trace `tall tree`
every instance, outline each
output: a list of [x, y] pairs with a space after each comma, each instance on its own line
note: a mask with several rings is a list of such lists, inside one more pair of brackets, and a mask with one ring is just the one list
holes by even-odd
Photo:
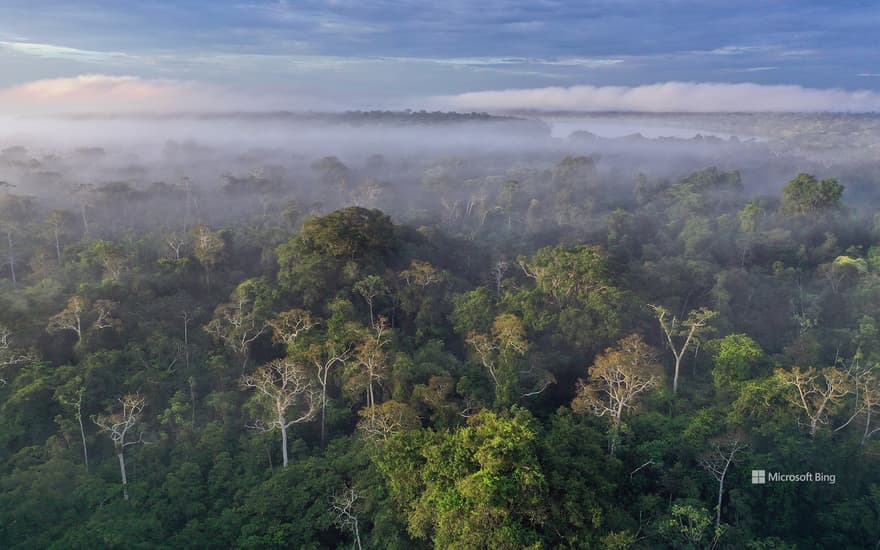
[[262, 285], [258, 280], [250, 279], [243, 282], [231, 293], [229, 302], [217, 306], [212, 319], [203, 329], [224, 345], [242, 360], [241, 368], [244, 372], [249, 357], [251, 344], [266, 332], [268, 327], [264, 315], [264, 305], [261, 299]]
[[495, 392], [495, 407], [503, 408], [512, 404], [517, 397], [515, 393], [519, 385], [518, 359], [524, 356], [529, 348], [529, 343], [526, 337], [525, 330], [520, 319], [512, 314], [505, 313], [497, 316], [494, 320], [490, 334], [479, 333], [473, 330], [467, 337], [467, 342], [474, 351], [477, 359], [489, 374], [492, 380]]
[[352, 394], [363, 392], [366, 397], [366, 409], [368, 413], [368, 421], [371, 428], [375, 423], [377, 396], [377, 392], [389, 374], [389, 363], [386, 348], [390, 342], [388, 324], [384, 317], [380, 317], [371, 332], [366, 333], [362, 341], [355, 349], [353, 367], [349, 373], [349, 378], [346, 384], [346, 389]]
[[838, 207], [844, 188], [835, 178], [828, 178], [819, 180], [813, 175], [801, 173], [786, 184], [783, 190], [781, 207], [784, 214], [791, 216], [804, 216], [824, 212]]
[[725, 440], [713, 442], [710, 451], [701, 456], [698, 460], [702, 468], [714, 477], [718, 483], [715, 524], [716, 532], [721, 526], [721, 509], [725, 482], [728, 474], [737, 459], [737, 455], [743, 451], [746, 447], [739, 436], [731, 436]]
[[361, 492], [351, 485], [346, 485], [343, 489], [339, 491], [331, 497], [330, 502], [329, 510], [334, 516], [334, 521], [337, 526], [342, 529], [351, 531], [355, 541], [355, 546], [358, 550], [362, 550], [360, 531], [359, 514], [357, 508], [357, 501], [362, 498]]
[[212, 231], [206, 224], [198, 224], [191, 231], [193, 238], [193, 251], [196, 258], [202, 266], [204, 270], [205, 280], [205, 286], [210, 288], [211, 280], [211, 275], [215, 268], [219, 265], [226, 259], [227, 249], [226, 242], [222, 231]]
[[143, 442], [143, 432], [139, 431], [136, 439], [131, 439], [134, 428], [141, 422], [143, 410], [146, 404], [146, 399], [139, 393], [125, 395], [118, 399], [120, 408], [110, 413], [93, 417], [93, 422], [101, 428], [101, 432], [108, 434], [114, 444], [120, 470], [124, 499], [129, 501], [128, 484], [124, 453], [127, 447]]
[[258, 398], [267, 408], [271, 420], [267, 426], [258, 421], [253, 427], [260, 429], [280, 429], [282, 437], [283, 466], [287, 466], [289, 462], [288, 451], [288, 429], [293, 425], [311, 420], [315, 416], [317, 402], [309, 380], [306, 368], [301, 364], [288, 358], [280, 358], [272, 361], [261, 367], [254, 374], [242, 376], [241, 384], [244, 389], [256, 389]]
[[607, 416], [611, 418], [611, 428], [609, 436], [609, 453], [613, 455], [620, 438], [621, 426], [624, 414], [637, 408], [639, 400], [649, 391], [656, 387], [662, 379], [662, 367], [656, 362], [657, 352], [642, 341], [640, 335], [631, 335], [618, 342], [617, 347], [606, 349], [604, 353], [598, 356], [589, 370], [589, 379], [578, 383], [577, 394], [572, 404], [574, 412], [589, 412], [600, 417]]
[[693, 346], [698, 345], [700, 335], [708, 331], [711, 320], [717, 316], [717, 312], [704, 308], [691, 311], [684, 321], [680, 322], [677, 317], [661, 306], [651, 305], [654, 312], [667, 341], [669, 348], [675, 358], [673, 385], [673, 393], [677, 393], [682, 360], [686, 352]]
[[820, 425], [829, 423], [829, 417], [840, 404], [843, 398], [854, 392], [855, 388], [850, 374], [834, 367], [829, 367], [819, 370], [813, 367], [805, 369], [794, 367], [789, 370], [775, 369], [775, 376], [788, 390], [786, 396], [789, 402], [797, 409], [801, 409], [808, 418], [809, 434], [814, 437]]

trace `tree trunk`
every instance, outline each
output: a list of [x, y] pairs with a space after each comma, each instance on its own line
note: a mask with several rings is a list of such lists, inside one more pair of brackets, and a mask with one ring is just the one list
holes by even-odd
[[289, 459], [288, 454], [287, 431], [287, 427], [285, 418], [283, 416], [279, 416], [279, 421], [281, 430], [282, 438], [282, 444], [283, 466], [287, 467]]
[[120, 450], [117, 454], [118, 459], [120, 468], [123, 490], [124, 499], [127, 501], [129, 500], [129, 496], [127, 488], [127, 480], [125, 464], [123, 451]]
[[362, 550], [361, 541], [359, 533], [359, 530], [358, 521], [356, 517], [354, 519], [354, 531], [357, 547], [358, 550]]
[[191, 414], [191, 428], [194, 429], [196, 417], [196, 409], [195, 386], [195, 378], [190, 376], [189, 381], [189, 386], [192, 409]]
[[78, 404], [77, 413], [77, 417], [81, 434], [82, 443], [83, 447], [84, 461], [87, 473], [89, 469], [89, 461], [87, 448], [86, 437], [84, 431], [84, 429], [80, 407]]
[[59, 232], [57, 228], [54, 228], [54, 235], [56, 254], [58, 265], [60, 266], [62, 262], [61, 255], [60, 245]]
[[674, 377], [673, 384], [673, 394], [676, 394], [677, 392], [679, 377], [681, 358], [681, 356], [676, 356], [675, 361]]
[[323, 449], [325, 445], [325, 422], [326, 400], [326, 373], [324, 378], [321, 382], [322, 386], [321, 403], [321, 424], [320, 428], [321, 448]]
[[721, 516], [721, 507], [722, 503], [723, 491], [724, 480], [726, 473], [726, 467], [725, 469], [725, 473], [723, 473], [719, 482], [719, 488], [716, 507], [716, 530], [720, 526]]
[[861, 446], [865, 446], [864, 445], [871, 432], [870, 431], [871, 418], [872, 414], [869, 408], [866, 417], [866, 422], [865, 429], [862, 436], [860, 444]]
[[14, 266], [15, 262], [13, 247], [13, 242], [12, 235], [11, 231], [7, 231], [8, 247], [8, 260], [10, 268], [11, 279], [13, 288], [15, 288], [17, 283], [15, 270]]

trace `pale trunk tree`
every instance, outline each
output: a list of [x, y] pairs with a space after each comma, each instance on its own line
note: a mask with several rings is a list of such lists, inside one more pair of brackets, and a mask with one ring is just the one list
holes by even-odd
[[354, 285], [353, 289], [363, 297], [368, 306], [371, 326], [375, 324], [374, 311], [374, 306], [376, 298], [387, 293], [388, 289], [381, 277], [375, 275], [371, 275], [359, 281]]
[[[509, 369], [514, 369], [517, 358], [525, 355], [529, 347], [524, 328], [520, 319], [513, 314], [503, 314], [496, 316], [490, 335], [470, 331], [466, 341], [473, 349], [482, 366], [488, 371], [494, 384], [496, 399], [498, 399], [503, 388], [502, 371], [506, 371], [509, 376]], [[548, 378], [545, 385], [538, 391], [525, 393], [520, 397], [527, 397], [541, 392], [555, 380]], [[500, 396], [505, 399], [511, 396]]]
[[865, 442], [871, 438], [876, 433], [880, 432], [880, 427], [872, 427], [872, 419], [874, 415], [880, 411], [880, 378], [875, 374], [871, 373], [861, 377], [859, 381], [862, 393], [863, 410], [865, 415], [865, 426], [860, 444], [864, 446]]
[[[703, 308], [691, 311], [683, 322], [679, 322], [676, 316], [672, 315], [669, 311], [661, 306], [650, 306], [654, 311], [675, 360], [673, 383], [673, 394], [677, 393], [679, 383], [680, 369], [683, 358], [687, 351], [693, 346], [698, 345], [698, 336], [707, 329], [711, 320], [718, 314], [714, 311]], [[680, 343], [676, 344], [677, 339]]]
[[411, 405], [390, 400], [369, 409], [363, 409], [358, 413], [362, 418], [357, 427], [368, 439], [386, 441], [395, 435], [404, 431], [416, 429], [421, 427], [421, 420], [416, 411]]
[[716, 511], [715, 524], [717, 530], [721, 522], [721, 510], [724, 488], [726, 477], [737, 458], [737, 454], [743, 451], [747, 446], [737, 437], [733, 437], [728, 441], [715, 443], [710, 452], [698, 459], [700, 465], [715, 478], [718, 483], [718, 491], [716, 505]]
[[273, 340], [288, 347], [292, 347], [301, 335], [318, 324], [318, 322], [308, 311], [300, 309], [293, 309], [281, 313], [267, 323], [272, 330]]
[[315, 377], [320, 387], [320, 395], [319, 402], [321, 410], [320, 429], [321, 446], [324, 447], [325, 442], [326, 420], [327, 393], [330, 371], [337, 365], [342, 365], [351, 357], [353, 350], [352, 345], [341, 346], [329, 341], [322, 346], [313, 346], [308, 353], [309, 358], [315, 370]]
[[329, 511], [335, 515], [335, 522], [338, 527], [350, 531], [354, 537], [357, 550], [362, 550], [361, 537], [360, 539], [358, 514], [355, 508], [356, 501], [361, 498], [360, 493], [352, 486], [347, 486], [331, 497]]
[[607, 416], [611, 418], [611, 432], [609, 440], [609, 453], [613, 455], [620, 437], [620, 432], [624, 414], [636, 408], [641, 397], [659, 384], [662, 378], [662, 369], [656, 362], [656, 353], [650, 346], [646, 345], [638, 334], [621, 339], [616, 348], [610, 348], [596, 358], [593, 365], [589, 370], [589, 381], [579, 383], [575, 399], [571, 405], [576, 412], [589, 410], [593, 414], [599, 417]]
[[60, 239], [62, 230], [65, 224], [65, 213], [57, 210], [52, 212], [49, 218], [49, 224], [51, 228], [58, 265], [60, 266], [62, 262]]
[[50, 318], [46, 330], [51, 334], [64, 330], [68, 330], [74, 332], [77, 336], [77, 342], [82, 341], [84, 326], [84, 317], [89, 306], [88, 301], [84, 298], [80, 296], [73, 296], [70, 299], [66, 308]]
[[500, 259], [494, 263], [489, 273], [495, 288], [495, 292], [497, 297], [501, 298], [503, 279], [509, 268], [509, 264], [505, 259]]
[[473, 332], [467, 337], [467, 343], [472, 346], [481, 364], [487, 371], [490, 375], [496, 388], [499, 383], [497, 371], [497, 356], [500, 346], [491, 338], [484, 334]]
[[129, 440], [131, 430], [140, 422], [143, 409], [146, 403], [146, 399], [139, 394], [129, 394], [119, 399], [121, 409], [114, 413], [93, 417], [93, 422], [101, 428], [101, 432], [106, 432], [113, 441], [119, 464], [124, 496], [125, 501], [129, 500], [124, 452], [126, 447], [143, 442], [142, 432], [138, 433], [137, 439]]
[[776, 369], [776, 375], [780, 382], [790, 390], [787, 396], [790, 403], [804, 412], [809, 420], [809, 434], [814, 436], [820, 425], [828, 424], [828, 416], [843, 398], [855, 391], [855, 386], [849, 373], [833, 367], [825, 368], [820, 371], [814, 368], [802, 369], [794, 366], [790, 371]]
[[189, 344], [188, 333], [188, 325], [191, 320], [190, 315], [188, 311], [184, 310], [181, 315], [183, 320], [184, 349], [185, 361], [185, 365], [188, 371], [190, 364]]
[[58, 400], [63, 405], [72, 408], [77, 420], [81, 437], [85, 469], [89, 472], [89, 461], [87, 444], [82, 415], [82, 409], [83, 395], [85, 390], [85, 386], [80, 386], [76, 391], [75, 396], [76, 396], [75, 400], [65, 396], [59, 396]]
[[372, 427], [375, 421], [376, 392], [374, 388], [378, 385], [380, 387], [387, 375], [387, 355], [384, 348], [388, 343], [387, 333], [388, 327], [385, 317], [379, 317], [374, 327], [374, 334], [366, 337], [356, 350], [356, 359], [359, 371], [352, 380], [354, 386], [365, 391], [368, 410], [372, 412], [369, 417], [369, 422]]
[[[0, 324], [0, 369], [7, 367], [21, 365], [31, 363], [36, 361], [38, 357], [35, 353], [30, 351], [20, 352], [13, 349], [12, 344], [12, 332], [6, 327]], [[0, 385], [5, 385], [7, 380], [0, 378]]]
[[181, 252], [186, 243], [186, 239], [177, 233], [170, 233], [165, 236], [165, 241], [169, 248], [169, 255], [172, 255], [173, 259], [177, 260], [181, 259]]
[[[292, 425], [312, 420], [316, 411], [316, 399], [304, 367], [289, 359], [283, 358], [274, 360], [260, 368], [254, 374], [242, 376], [241, 385], [245, 388], [252, 388], [257, 390], [259, 398], [267, 405], [273, 416], [272, 420], [266, 427], [258, 422], [251, 427], [265, 431], [279, 428], [282, 435], [282, 444], [283, 466], [287, 466], [289, 461], [288, 452], [288, 430]], [[288, 418], [292, 412], [295, 418]], [[296, 408], [295, 412], [290, 410]]]
[[205, 327], [206, 332], [222, 343], [242, 359], [241, 371], [245, 370], [249, 357], [250, 345], [266, 331], [267, 325], [260, 321], [254, 311], [252, 302], [242, 293], [236, 292], [237, 296], [233, 296], [234, 301], [216, 307], [214, 318]]

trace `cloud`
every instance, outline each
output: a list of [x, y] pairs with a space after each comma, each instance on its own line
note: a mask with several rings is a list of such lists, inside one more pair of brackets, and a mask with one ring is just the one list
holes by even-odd
[[81, 49], [42, 43], [17, 41], [0, 41], [0, 47], [18, 53], [46, 59], [58, 59], [72, 61], [102, 63], [127, 60], [130, 56], [121, 52], [106, 52]]
[[308, 98], [299, 96], [289, 91], [277, 91], [234, 89], [196, 82], [166, 79], [148, 79], [135, 76], [113, 76], [96, 74], [65, 78], [40, 80], [6, 88], [0, 88], [0, 111], [6, 114], [69, 114], [88, 113], [93, 114], [232, 111], [266, 111], [291, 108], [305, 109], [322, 107], [319, 101], [309, 102]]
[[722, 83], [668, 82], [634, 87], [610, 86], [589, 86], [555, 87], [474, 92], [434, 98], [433, 103], [442, 108], [497, 111], [520, 110], [625, 111], [666, 112], [880, 112], [880, 93], [869, 91], [849, 91], [841, 89], [818, 89], [792, 85], [764, 85], [749, 83]]

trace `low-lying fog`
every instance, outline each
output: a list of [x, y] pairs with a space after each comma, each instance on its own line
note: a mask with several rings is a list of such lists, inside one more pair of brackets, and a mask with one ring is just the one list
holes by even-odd
[[[145, 192], [166, 185], [178, 188], [183, 180], [209, 197], [203, 201], [203, 217], [219, 223], [256, 200], [264, 211], [291, 200], [312, 204], [316, 212], [351, 204], [382, 207], [403, 220], [443, 199], [463, 198], [485, 182], [527, 178], [540, 181], [566, 156], [591, 156], [598, 160], [597, 172], [606, 185], [630, 194], [633, 180], [640, 172], [652, 179], [675, 179], [709, 166], [740, 171], [748, 194], [774, 194], [799, 171], [840, 178], [850, 199], [879, 188], [880, 174], [874, 161], [880, 145], [878, 117], [862, 115], [671, 115], [526, 113], [515, 116], [410, 112], [361, 112], [330, 114], [254, 113], [38, 117], [7, 117], [0, 128], [0, 180], [11, 184], [9, 192], [37, 197], [54, 208], [77, 204], [74, 191], [82, 184], [100, 187], [123, 184], [129, 192]], [[337, 184], [344, 189], [327, 199], [327, 187]]]

